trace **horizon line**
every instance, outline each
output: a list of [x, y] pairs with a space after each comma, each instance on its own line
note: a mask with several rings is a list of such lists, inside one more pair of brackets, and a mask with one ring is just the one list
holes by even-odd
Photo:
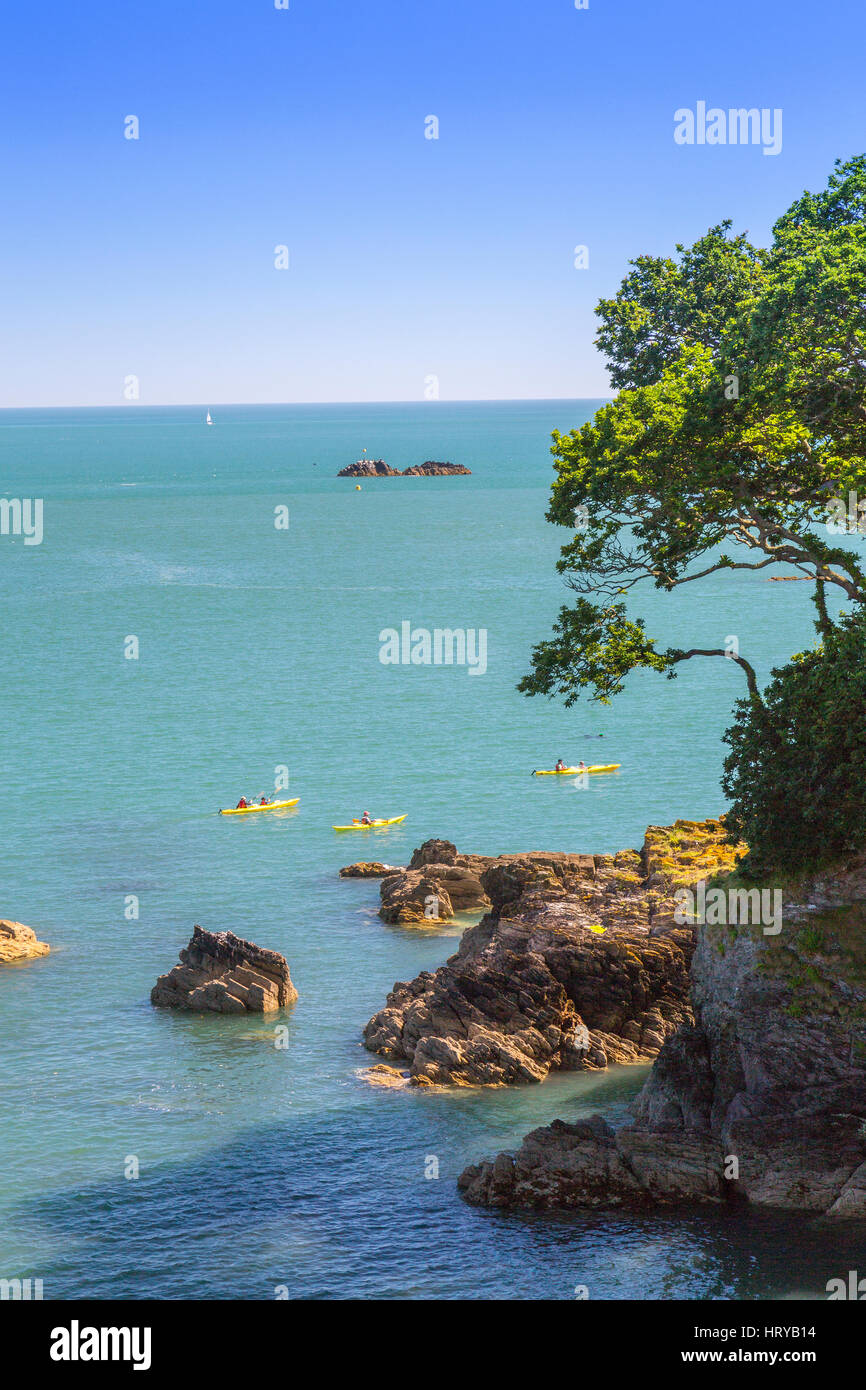
[[608, 395], [583, 396], [521, 397], [463, 397], [434, 400], [400, 399], [299, 401], [209, 401], [194, 402], [125, 402], [114, 404], [64, 404], [56, 403], [36, 405], [0, 405], [0, 413], [7, 411], [48, 410], [119, 410], [132, 412], [154, 409], [184, 409], [262, 408], [286, 406], [354, 406], [417, 405], [423, 407], [435, 407], [440, 405], [549, 403], [561, 401], [606, 401], [614, 398]]

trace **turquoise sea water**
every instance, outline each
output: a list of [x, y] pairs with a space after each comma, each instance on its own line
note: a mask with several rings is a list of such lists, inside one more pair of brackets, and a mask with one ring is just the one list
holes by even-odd
[[[566, 594], [553, 566], [564, 535], [543, 521], [551, 472], [549, 433], [589, 419], [596, 402], [220, 407], [207, 429], [202, 408], [0, 412], [0, 496], [44, 498], [44, 543], [0, 536], [3, 637], [0, 915], [29, 923], [53, 948], [49, 958], [0, 971], [0, 1277], [42, 1277], [46, 1297], [271, 1298], [281, 1285], [294, 1297], [570, 1297], [579, 1283], [595, 1298], [815, 1296], [866, 1253], [851, 1233], [822, 1234], [797, 1221], [706, 1216], [530, 1216], [472, 1211], [458, 1199], [454, 1179], [465, 1164], [514, 1144], [532, 1126], [597, 1110], [622, 1118], [645, 1070], [553, 1078], [538, 1088], [429, 1094], [372, 1089], [357, 1073], [375, 1060], [360, 1047], [360, 1030], [396, 981], [436, 967], [454, 950], [458, 931], [390, 928], [377, 918], [378, 884], [339, 880], [338, 867], [363, 856], [401, 863], [432, 834], [485, 854], [535, 848], [596, 852], [640, 845], [646, 824], [719, 813], [723, 729], [743, 678], [732, 662], [694, 661], [675, 682], [640, 674], [611, 708], [527, 700], [513, 689]], [[276, 1048], [273, 1020], [176, 1016], [150, 1007], [149, 988], [175, 962], [195, 923], [239, 933], [286, 954], [301, 998], [287, 1017], [287, 1047]], [[640, 607], [663, 644], [720, 645], [732, 634], [762, 674], [813, 639], [806, 587], [736, 572], [665, 598], [648, 591]], [[382, 665], [378, 633], [408, 620], [414, 627], [486, 629], [489, 669]], [[364, 448], [400, 468], [433, 457], [468, 464], [472, 477], [355, 482], [334, 476]], [[297, 811], [221, 820], [215, 810], [274, 787], [274, 768], [286, 765]], [[571, 781], [529, 777], [558, 758], [621, 761], [623, 771], [578, 790]], [[364, 811], [408, 818], [390, 831], [338, 836], [330, 827]], [[289, 531], [274, 529], [274, 507], [289, 506]], [[127, 637], [138, 637], [139, 659], [124, 659]], [[139, 899], [138, 920], [124, 917], [129, 894]]]

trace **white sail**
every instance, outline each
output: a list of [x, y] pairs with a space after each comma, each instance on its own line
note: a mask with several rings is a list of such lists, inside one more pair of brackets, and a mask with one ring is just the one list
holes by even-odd
[[213, 421], [210, 413], [208, 410], [206, 417], [206, 425], [212, 425]]

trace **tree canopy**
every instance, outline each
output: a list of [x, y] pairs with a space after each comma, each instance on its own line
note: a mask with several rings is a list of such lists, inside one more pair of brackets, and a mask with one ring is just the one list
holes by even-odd
[[[777, 220], [770, 248], [758, 249], [723, 221], [689, 248], [679, 246], [676, 260], [639, 256], [614, 298], [599, 302], [599, 341], [619, 395], [581, 428], [552, 438], [557, 474], [547, 519], [572, 531], [557, 566], [579, 599], [560, 611], [553, 637], [534, 648], [531, 671], [518, 686], [527, 694], [561, 695], [569, 705], [584, 692], [604, 702], [620, 691], [630, 670], [644, 666], [673, 676], [680, 661], [703, 655], [728, 655], [723, 649], [657, 649], [642, 620], [629, 618], [623, 597], [643, 582], [668, 591], [725, 570], [788, 567], [811, 585], [823, 640], [834, 628], [826, 604], [827, 585], [855, 605], [866, 603], [866, 578], [855, 548], [838, 542], [827, 526], [829, 500], [853, 492], [866, 497], [866, 155], [838, 164], [823, 192], [805, 193]], [[746, 674], [750, 702], [762, 704], [754, 673], [745, 657], [734, 656]]]

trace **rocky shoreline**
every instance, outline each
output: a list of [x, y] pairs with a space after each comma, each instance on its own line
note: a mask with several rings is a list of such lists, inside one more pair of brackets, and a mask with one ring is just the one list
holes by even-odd
[[406, 871], [382, 878], [380, 915], [388, 922], [414, 923], [449, 919], [458, 903], [461, 910], [489, 909], [479, 923], [465, 931], [456, 954], [435, 972], [423, 972], [411, 982], [399, 982], [364, 1030], [364, 1047], [382, 1057], [409, 1064], [409, 1082], [416, 1085], [495, 1085], [542, 1081], [552, 1070], [598, 1069], [614, 1063], [652, 1060], [667, 1039], [692, 1018], [687, 982], [694, 934], [674, 921], [676, 888], [735, 864], [739, 851], [726, 844], [721, 822], [679, 822], [669, 829], [649, 828], [642, 850], [595, 856], [543, 852], [495, 857], [460, 855], [448, 841], [430, 841], [416, 851]]
[[833, 1217], [866, 1217], [866, 909], [862, 904], [866, 856], [860, 856], [831, 876], [800, 885], [787, 899], [784, 928], [775, 936], [754, 925], [699, 926], [691, 970], [691, 997], [695, 1019], [667, 1039], [633, 1108], [634, 1122], [614, 1131], [600, 1115], [572, 1125], [559, 1121], [529, 1134], [516, 1154], [506, 1153], [465, 1169], [457, 1184], [468, 1202], [493, 1207], [566, 1208], [738, 1202]]
[[633, 1122], [614, 1130], [600, 1114], [572, 1123], [558, 1120], [529, 1134], [518, 1149], [469, 1166], [459, 1177], [458, 1188], [469, 1203], [500, 1208], [554, 1209], [740, 1203], [830, 1217], [866, 1218], [866, 854], [854, 856], [832, 873], [783, 885], [784, 911], [771, 927], [753, 918], [682, 926], [682, 888], [723, 884], [725, 895], [748, 893], [735, 868], [746, 847], [726, 844], [722, 822], [677, 822], [671, 827], [649, 827], [641, 850], [594, 856], [542, 852], [495, 857], [460, 855], [448, 841], [427, 841], [397, 873], [378, 865], [383, 919], [412, 926], [430, 918], [423, 910], [434, 895], [447, 918], [452, 882], [481, 893], [489, 905], [480, 922], [466, 929], [457, 952], [440, 968], [396, 985], [364, 1030], [364, 1046], [386, 1061], [369, 1069], [368, 1079], [381, 1085], [474, 1086], [540, 1082], [554, 1070], [599, 1069], [612, 1063], [653, 1062], [652, 1070], [633, 1106]]

